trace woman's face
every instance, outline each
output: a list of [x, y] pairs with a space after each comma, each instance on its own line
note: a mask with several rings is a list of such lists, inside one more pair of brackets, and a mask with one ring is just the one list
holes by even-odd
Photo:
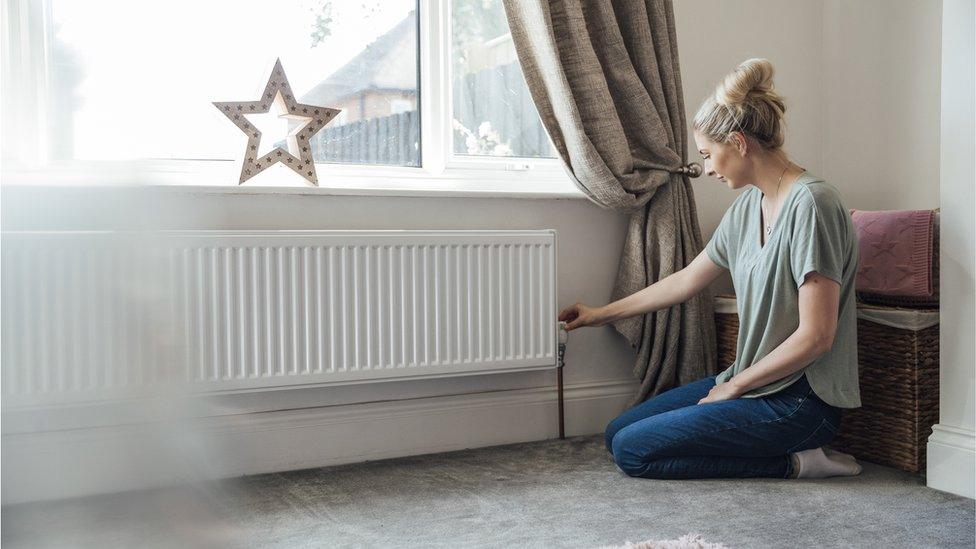
[[727, 144], [715, 143], [695, 129], [694, 136], [698, 149], [704, 160], [703, 170], [706, 175], [713, 176], [726, 183], [729, 188], [734, 189], [741, 188], [748, 184], [747, 174], [748, 165], [733, 141]]

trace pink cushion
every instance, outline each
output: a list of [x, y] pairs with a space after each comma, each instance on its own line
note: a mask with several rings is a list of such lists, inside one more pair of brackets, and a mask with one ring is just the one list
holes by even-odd
[[923, 297], [933, 295], [933, 210], [865, 211], [850, 209], [852, 220], [858, 236], [860, 256], [855, 288], [859, 292], [896, 296]]

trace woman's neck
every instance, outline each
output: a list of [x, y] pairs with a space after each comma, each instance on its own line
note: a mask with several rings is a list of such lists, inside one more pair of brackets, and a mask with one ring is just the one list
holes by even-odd
[[780, 150], [769, 154], [757, 160], [754, 168], [755, 176], [753, 185], [759, 188], [766, 200], [772, 202], [778, 202], [787, 192], [798, 175], [802, 173], [804, 169], [790, 161], [784, 152]]

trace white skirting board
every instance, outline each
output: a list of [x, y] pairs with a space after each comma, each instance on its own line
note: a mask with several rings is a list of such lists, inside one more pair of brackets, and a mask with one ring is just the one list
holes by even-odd
[[932, 488], [970, 498], [976, 498], [976, 433], [968, 430], [946, 425], [936, 424], [933, 428], [933, 434], [929, 437], [927, 447], [927, 485]]
[[[3, 504], [56, 499], [171, 485], [201, 480], [301, 469], [530, 441], [550, 439], [558, 437], [556, 387], [534, 388], [405, 400], [190, 419], [168, 425], [137, 424], [5, 435], [2, 442]], [[573, 436], [603, 432], [607, 423], [622, 411], [635, 386], [635, 381], [607, 381], [565, 386], [566, 435]]]

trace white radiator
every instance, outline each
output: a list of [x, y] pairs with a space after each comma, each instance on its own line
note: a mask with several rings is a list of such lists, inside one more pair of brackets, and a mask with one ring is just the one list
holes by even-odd
[[5, 406], [134, 396], [172, 384], [193, 391], [218, 392], [551, 368], [556, 367], [555, 231], [181, 231], [157, 233], [81, 232], [4, 232], [2, 244], [2, 389]]

